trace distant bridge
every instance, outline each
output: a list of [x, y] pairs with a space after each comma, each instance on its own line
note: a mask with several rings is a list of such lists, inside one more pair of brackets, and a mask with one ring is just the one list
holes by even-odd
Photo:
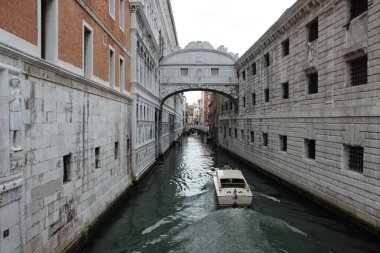
[[204, 133], [208, 133], [209, 131], [209, 127], [205, 125], [201, 125], [195, 124], [193, 125], [185, 125], [184, 130], [184, 131], [188, 131], [192, 129], [204, 132]]

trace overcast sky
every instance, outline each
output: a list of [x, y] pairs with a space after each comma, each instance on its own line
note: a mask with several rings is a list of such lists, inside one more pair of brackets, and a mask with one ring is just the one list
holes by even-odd
[[[208, 41], [215, 48], [221, 45], [227, 47], [230, 52], [237, 53], [241, 56], [257, 41], [284, 12], [296, 2], [296, 0], [194, 0], [171, 0], [174, 18], [180, 47], [184, 48], [190, 41]], [[195, 94], [185, 93], [187, 101], [191, 103], [200, 96], [200, 92], [190, 92]]]

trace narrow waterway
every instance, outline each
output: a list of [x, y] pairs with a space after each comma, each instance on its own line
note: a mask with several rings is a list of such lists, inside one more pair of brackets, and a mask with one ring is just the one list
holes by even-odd
[[[165, 252], [228, 253], [249, 252], [300, 252], [304, 253], [321, 252], [380, 252], [380, 242], [353, 227], [349, 223], [269, 179], [221, 150], [205, 143], [199, 135], [184, 138], [167, 152], [163, 161], [157, 164], [138, 186], [138, 191], [113, 216], [93, 239], [84, 252], [136, 252], [146, 253]], [[254, 200], [251, 208], [241, 209], [226, 208], [220, 209], [217, 205], [210, 169], [222, 166], [226, 161], [242, 170], [254, 193]]]

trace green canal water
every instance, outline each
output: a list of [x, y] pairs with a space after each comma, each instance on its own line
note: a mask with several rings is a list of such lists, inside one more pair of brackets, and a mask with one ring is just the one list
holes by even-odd
[[[136, 193], [122, 205], [91, 240], [83, 252], [116, 253], [194, 252], [198, 253], [279, 252], [325, 253], [342, 252], [380, 252], [380, 242], [352, 226], [349, 222], [340, 218], [261, 174], [256, 170], [244, 164], [224, 151], [204, 142], [200, 136], [190, 136], [177, 143], [166, 153], [163, 161], [154, 166], [151, 172], [138, 184]], [[222, 166], [227, 161], [234, 167], [241, 169], [250, 185], [254, 195], [252, 208], [241, 209], [227, 208], [220, 209], [217, 205], [210, 169]]]

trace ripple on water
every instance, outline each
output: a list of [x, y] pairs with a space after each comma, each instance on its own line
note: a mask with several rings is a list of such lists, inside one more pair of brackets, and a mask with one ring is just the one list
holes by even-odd
[[[237, 209], [227, 208], [213, 212], [182, 230], [173, 240], [181, 245], [177, 252], [272, 252], [277, 252], [281, 250], [285, 252], [290, 248], [291, 244], [277, 245], [276, 241], [285, 236], [289, 238], [289, 242], [295, 242], [308, 236], [298, 229], [279, 219], [263, 215], [255, 211], [248, 209]], [[268, 230], [269, 226], [272, 230]], [[274, 229], [275, 233], [272, 232]]]

